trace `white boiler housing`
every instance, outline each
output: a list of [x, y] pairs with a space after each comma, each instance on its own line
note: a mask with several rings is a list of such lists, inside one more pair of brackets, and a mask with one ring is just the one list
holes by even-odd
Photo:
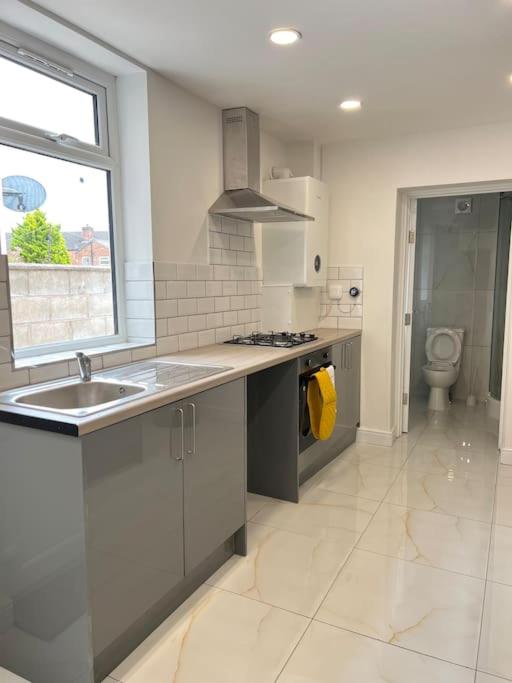
[[[326, 184], [310, 176], [270, 180], [264, 182], [262, 188], [263, 194], [313, 217], [315, 221], [268, 223], [262, 225], [262, 260], [264, 285], [281, 283], [299, 287], [318, 287], [325, 286], [327, 273], [328, 223], [328, 189]], [[314, 262], [320, 265], [317, 271]]]

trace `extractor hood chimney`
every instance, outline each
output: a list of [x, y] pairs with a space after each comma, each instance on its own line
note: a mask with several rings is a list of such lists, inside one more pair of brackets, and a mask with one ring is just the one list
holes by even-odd
[[247, 108], [242, 107], [222, 110], [223, 146], [224, 192], [209, 209], [209, 214], [231, 218], [240, 221], [264, 223], [272, 222], [313, 221], [313, 218], [263, 195], [259, 192], [260, 184], [260, 148], [259, 115]]

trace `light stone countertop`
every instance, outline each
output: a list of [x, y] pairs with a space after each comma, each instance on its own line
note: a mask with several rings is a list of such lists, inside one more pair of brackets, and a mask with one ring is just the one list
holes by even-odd
[[164, 356], [159, 356], [157, 360], [188, 362], [199, 364], [220, 365], [229, 366], [230, 369], [189, 383], [152, 393], [118, 406], [101, 411], [86, 417], [74, 417], [27, 407], [28, 406], [3, 404], [0, 408], [0, 422], [8, 422], [41, 429], [60, 432], [75, 436], [82, 436], [117, 423], [228, 382], [254, 373], [348, 339], [360, 336], [362, 330], [319, 328], [310, 331], [319, 337], [316, 341], [289, 348], [277, 348], [273, 347], [233, 345], [221, 343]]

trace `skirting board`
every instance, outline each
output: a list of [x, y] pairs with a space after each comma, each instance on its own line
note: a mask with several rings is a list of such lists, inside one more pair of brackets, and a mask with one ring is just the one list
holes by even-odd
[[512, 465], [512, 449], [501, 448], [500, 451], [500, 460], [501, 464], [508, 465]]
[[394, 431], [382, 431], [370, 429], [358, 428], [356, 440], [359, 443], [364, 443], [374, 445], [391, 447], [396, 439]]

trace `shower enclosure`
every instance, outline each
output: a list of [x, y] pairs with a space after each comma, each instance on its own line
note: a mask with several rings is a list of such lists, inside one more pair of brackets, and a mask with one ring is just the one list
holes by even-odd
[[512, 192], [501, 193], [500, 199], [496, 259], [495, 285], [494, 294], [491, 351], [490, 374], [490, 384], [489, 388], [491, 400], [501, 401], [501, 391], [503, 364], [503, 355], [507, 291], [508, 272], [512, 217]]

